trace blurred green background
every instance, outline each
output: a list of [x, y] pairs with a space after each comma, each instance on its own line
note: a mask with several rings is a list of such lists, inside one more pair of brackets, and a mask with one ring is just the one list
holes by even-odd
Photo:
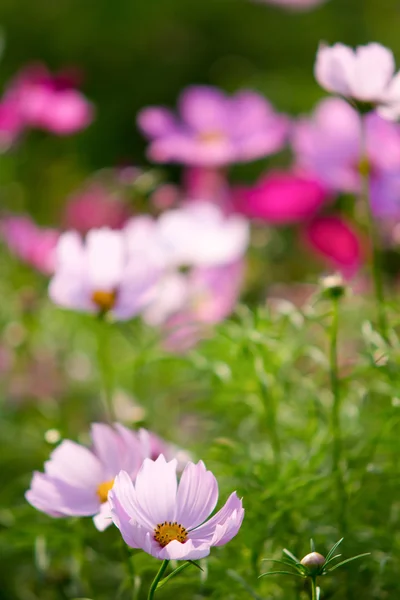
[[[3, 86], [20, 68], [32, 61], [43, 61], [53, 70], [75, 65], [84, 71], [83, 90], [96, 105], [97, 117], [92, 126], [77, 136], [62, 138], [34, 133], [23, 144], [17, 163], [12, 156], [2, 157], [1, 182], [22, 181], [25, 189], [12, 189], [4, 202], [18, 208], [23, 194], [39, 214], [41, 220], [50, 220], [67, 193], [76, 188], [87, 174], [96, 169], [122, 163], [143, 164], [145, 143], [135, 126], [135, 115], [142, 106], [161, 103], [173, 106], [180, 91], [190, 83], [208, 83], [232, 91], [242, 87], [251, 87], [265, 93], [278, 109], [292, 114], [309, 111], [322, 94], [313, 77], [312, 67], [317, 46], [322, 39], [328, 42], [342, 41], [351, 45], [376, 40], [392, 48], [400, 59], [400, 3], [396, 0], [330, 0], [325, 4], [307, 12], [292, 12], [260, 2], [248, 0], [120, 0], [113, 2], [106, 0], [60, 0], [53, 2], [46, 0], [3, 0], [0, 4], [0, 21], [6, 36], [6, 46], [0, 66], [0, 82]], [[257, 172], [257, 166], [241, 167], [241, 175], [253, 177]]]

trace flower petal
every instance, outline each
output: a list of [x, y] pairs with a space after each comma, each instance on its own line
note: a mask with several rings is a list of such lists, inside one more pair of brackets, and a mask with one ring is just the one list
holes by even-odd
[[106, 502], [101, 505], [98, 513], [92, 518], [96, 528], [100, 531], [103, 531], [112, 524], [111, 506], [110, 506], [109, 502]]
[[243, 521], [244, 514], [244, 510], [242, 506], [242, 500], [238, 498], [236, 492], [233, 492], [228, 499], [224, 506], [210, 519], [205, 523], [196, 529], [190, 532], [190, 538], [194, 540], [199, 540], [206, 541], [211, 545], [217, 546], [225, 544], [237, 534]]
[[146, 514], [153, 527], [165, 521], [172, 521], [174, 518], [177, 488], [177, 479], [176, 475], [177, 463], [176, 459], [167, 462], [162, 454], [154, 461], [149, 459], [145, 459], [136, 479], [135, 486], [137, 506]]
[[201, 461], [196, 464], [188, 463], [183, 472], [179, 485], [176, 498], [176, 511], [174, 521], [176, 521], [187, 529], [192, 529], [204, 522], [214, 509], [218, 500], [218, 485], [216, 479], [212, 473], [206, 469], [205, 464]]
[[195, 542], [189, 539], [185, 543], [181, 543], [176, 540], [172, 541], [166, 546], [157, 552], [157, 558], [165, 560], [196, 560], [208, 556], [210, 552], [210, 545], [206, 542]]

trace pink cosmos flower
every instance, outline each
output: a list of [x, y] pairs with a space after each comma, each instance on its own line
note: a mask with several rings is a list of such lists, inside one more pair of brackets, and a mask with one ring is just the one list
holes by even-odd
[[312, 251], [327, 261], [330, 266], [340, 271], [345, 277], [350, 278], [355, 274], [362, 264], [364, 255], [363, 246], [360, 236], [353, 226], [340, 217], [336, 216], [329, 216], [325, 217], [321, 216], [316, 218], [308, 224], [303, 234], [303, 238]]
[[218, 484], [213, 474], [207, 470], [202, 460], [196, 464], [189, 462], [185, 468], [178, 486], [176, 474], [177, 463], [175, 459], [168, 463], [162, 455], [155, 461], [145, 460], [133, 484], [129, 474], [122, 470], [116, 478], [114, 485], [109, 494], [113, 521], [120, 531], [125, 542], [132, 548], [140, 548], [157, 559], [192, 560], [199, 559], [209, 555], [212, 546], [220, 546], [226, 544], [239, 532], [244, 516], [242, 502], [237, 496], [235, 492], [231, 494], [223, 508], [207, 521], [218, 501]]
[[81, 233], [85, 234], [91, 229], [97, 229], [103, 227], [108, 227], [114, 229], [121, 229], [129, 217], [130, 213], [126, 204], [120, 196], [106, 189], [106, 187], [99, 182], [91, 182], [81, 190], [71, 196], [67, 201], [64, 213], [64, 222], [67, 229], [73, 229]]
[[326, 2], [328, 0], [259, 0], [257, 1], [276, 5], [286, 8], [296, 10], [307, 10]]
[[183, 179], [183, 185], [185, 192], [185, 198], [189, 201], [206, 201], [218, 205], [227, 215], [231, 210], [231, 192], [225, 169], [194, 167], [189, 167], [185, 169]]
[[396, 119], [400, 114], [400, 72], [395, 75], [395, 63], [392, 51], [377, 43], [371, 43], [365, 46], [359, 46], [355, 50], [338, 42], [332, 47], [321, 45], [317, 53], [315, 68], [315, 76], [319, 84], [327, 91], [338, 94], [346, 98], [378, 107], [382, 115], [387, 118]]
[[245, 219], [237, 215], [225, 216], [219, 207], [208, 202], [199, 201], [194, 203], [188, 203], [180, 208], [164, 212], [158, 219], [157, 228], [160, 244], [165, 250], [169, 265], [182, 266], [196, 266], [207, 267], [221, 265], [235, 261], [243, 255], [247, 248], [249, 241], [249, 225]]
[[27, 127], [43, 129], [59, 135], [69, 135], [77, 132], [87, 127], [93, 119], [93, 107], [83, 94], [73, 88], [73, 83], [64, 77], [51, 75], [43, 65], [34, 65], [28, 67], [21, 72], [11, 84], [5, 95], [4, 102], [13, 106], [21, 122]]
[[51, 281], [49, 291], [51, 299], [60, 306], [70, 309], [99, 314], [110, 313], [116, 320], [127, 320], [140, 312], [153, 297], [155, 283], [159, 275], [159, 266], [143, 253], [136, 253], [131, 250], [125, 233], [104, 228], [97, 230], [90, 230], [84, 242], [77, 232], [68, 232], [61, 235], [57, 247], [57, 257], [55, 275]]
[[317, 178], [295, 173], [273, 172], [262, 177], [253, 187], [238, 187], [235, 194], [235, 207], [237, 211], [251, 218], [272, 224], [279, 225], [298, 223], [310, 219], [328, 200], [327, 191]]
[[371, 186], [371, 200], [374, 213], [380, 217], [398, 215], [400, 210], [400, 126], [385, 120], [373, 113], [366, 116], [366, 129], [367, 161], [361, 156], [360, 121], [357, 112], [342, 99], [325, 99], [318, 105], [311, 119], [301, 119], [294, 128], [293, 145], [296, 155], [296, 161], [298, 166], [312, 173], [331, 189], [340, 192], [358, 193], [361, 188], [361, 172], [369, 171]]
[[60, 235], [58, 231], [48, 228], [39, 228], [28, 216], [10, 216], [2, 219], [0, 223], [0, 233], [12, 253], [25, 262], [47, 275], [53, 273], [55, 265], [55, 249]]
[[0, 152], [4, 152], [8, 150], [11, 145], [17, 140], [24, 128], [25, 124], [19, 112], [16, 108], [15, 103], [9, 100], [3, 99], [0, 102]]
[[92, 449], [87, 448], [70, 440], [65, 440], [51, 453], [50, 460], [45, 463], [44, 473], [35, 472], [29, 489], [26, 494], [26, 498], [30, 504], [39, 510], [53, 517], [84, 516], [93, 516], [96, 528], [103, 531], [111, 522], [110, 507], [107, 500], [108, 492], [112, 488], [115, 477], [123, 468], [128, 477], [135, 478], [146, 455], [145, 450], [138, 436], [132, 431], [119, 424], [112, 426], [96, 423], [91, 426]]
[[182, 470], [188, 459], [188, 455], [176, 447], [166, 442], [151, 432], [144, 429], [135, 432], [117, 423], [112, 426], [96, 423], [91, 426], [92, 449], [87, 448], [70, 440], [63, 441], [52, 453], [45, 465], [45, 473], [35, 472], [26, 498], [31, 505], [53, 517], [84, 516], [94, 515], [94, 522], [97, 529], [104, 530], [111, 522], [111, 513], [107, 498], [115, 477], [122, 468], [130, 477], [135, 478], [145, 458], [152, 457], [157, 458], [162, 451], [172, 457], [179, 457]]
[[194, 166], [213, 167], [251, 161], [279, 151], [284, 145], [288, 130], [288, 119], [275, 113], [269, 103], [260, 95], [252, 91], [241, 91], [230, 98], [218, 89], [206, 86], [193, 86], [185, 90], [180, 97], [178, 106], [179, 118], [167, 109], [160, 107], [150, 107], [139, 112], [138, 125], [151, 141], [148, 153], [150, 159], [156, 162], [176, 162]]

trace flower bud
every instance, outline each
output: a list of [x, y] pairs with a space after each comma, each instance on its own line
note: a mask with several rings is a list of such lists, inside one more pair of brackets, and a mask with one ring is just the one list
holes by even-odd
[[301, 560], [301, 564], [306, 567], [310, 575], [317, 575], [320, 571], [325, 562], [325, 557], [320, 554], [316, 552], [313, 552], [308, 554]]
[[340, 272], [335, 274], [329, 275], [321, 278], [320, 283], [324, 296], [331, 298], [339, 298], [344, 295], [346, 289], [344, 280]]

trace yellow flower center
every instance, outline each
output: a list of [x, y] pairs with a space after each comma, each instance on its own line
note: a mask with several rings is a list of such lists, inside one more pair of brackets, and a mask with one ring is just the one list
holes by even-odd
[[206, 143], [210, 143], [222, 141], [225, 137], [226, 136], [222, 133], [218, 131], [214, 130], [215, 131], [211, 130], [209, 131], [205, 131], [198, 134], [198, 139], [202, 142]]
[[165, 547], [170, 541], [176, 540], [183, 544], [187, 538], [187, 530], [181, 525], [176, 522], [165, 522], [157, 525], [154, 531], [154, 539], [159, 543], [161, 547]]
[[369, 160], [367, 157], [363, 157], [359, 162], [358, 167], [358, 172], [359, 170], [360, 175], [365, 176], [370, 175], [371, 171], [371, 165]]
[[111, 480], [107, 481], [106, 481], [100, 484], [97, 488], [97, 494], [99, 498], [101, 503], [107, 502], [108, 498], [108, 493], [112, 488], [114, 483], [114, 479]]
[[97, 290], [93, 292], [91, 299], [97, 306], [101, 312], [107, 312], [113, 308], [115, 304], [117, 298], [117, 294], [115, 290], [113, 291], [109, 291]]

